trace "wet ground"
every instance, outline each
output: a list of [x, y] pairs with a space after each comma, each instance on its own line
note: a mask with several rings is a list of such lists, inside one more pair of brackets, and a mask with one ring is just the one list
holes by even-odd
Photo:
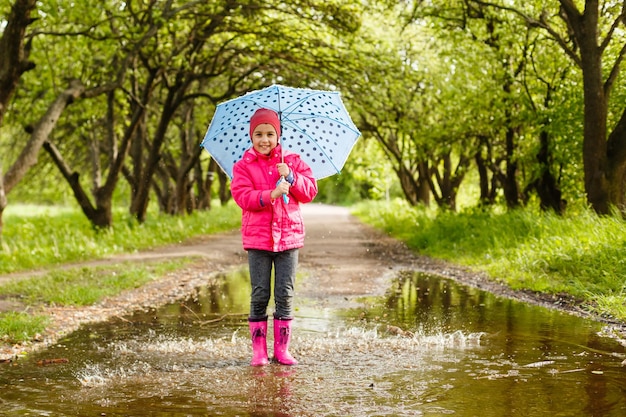
[[57, 344], [21, 362], [0, 369], [0, 415], [101, 416], [477, 416], [623, 416], [626, 412], [625, 348], [605, 334], [602, 323], [504, 298], [422, 273], [400, 272], [385, 295], [346, 300], [343, 309], [340, 301], [313, 297], [300, 297], [291, 351], [301, 362], [296, 368], [274, 364], [259, 368], [249, 367], [251, 352], [246, 320], [248, 294], [241, 285], [245, 280], [245, 270], [225, 277], [220, 284], [200, 288], [190, 298], [156, 309], [81, 328]]

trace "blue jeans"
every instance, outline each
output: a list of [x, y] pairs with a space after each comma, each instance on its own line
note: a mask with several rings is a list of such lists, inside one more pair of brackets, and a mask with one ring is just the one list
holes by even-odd
[[293, 249], [281, 252], [275, 252], [250, 249], [248, 253], [248, 259], [251, 284], [250, 321], [259, 321], [267, 318], [267, 309], [271, 292], [271, 278], [272, 268], [274, 268], [274, 292], [275, 310], [274, 317], [278, 319], [288, 319], [293, 318], [293, 302], [296, 272], [298, 261], [298, 249]]

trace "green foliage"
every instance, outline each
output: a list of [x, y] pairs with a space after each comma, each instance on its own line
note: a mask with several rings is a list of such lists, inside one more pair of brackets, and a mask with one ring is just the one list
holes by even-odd
[[319, 181], [319, 191], [316, 201], [332, 204], [350, 205], [366, 199], [385, 199], [401, 196], [397, 178], [384, 154], [379, 143], [374, 140], [359, 139], [346, 163], [344, 168], [340, 174]]
[[0, 313], [0, 340], [10, 343], [18, 343], [30, 340], [36, 335], [43, 332], [49, 320], [47, 317], [39, 315], [35, 315], [24, 312], [9, 312], [7, 313]]
[[355, 181], [354, 181], [350, 171], [346, 170], [345, 173], [331, 177], [323, 179], [318, 182], [318, 194], [315, 199], [316, 202], [340, 205], [349, 205], [361, 200], [363, 198], [362, 191], [362, 185]]
[[240, 211], [233, 202], [225, 206], [215, 205], [211, 210], [194, 213], [183, 218], [154, 213], [142, 224], [137, 223], [129, 214], [121, 210], [116, 211], [114, 225], [110, 230], [94, 230], [79, 210], [69, 208], [22, 206], [13, 205], [8, 208], [5, 217], [4, 233], [0, 255], [0, 273], [5, 273], [38, 268], [89, 259], [99, 258], [118, 253], [130, 253], [140, 250], [166, 244], [181, 242], [196, 236], [236, 229], [240, 223]]
[[606, 295], [597, 295], [594, 299], [596, 303], [595, 306], [591, 306], [590, 310], [599, 314], [606, 314], [606, 312], [610, 312], [613, 317], [621, 318], [623, 321], [626, 316], [626, 291], [620, 291], [619, 293]]
[[[32, 39], [31, 59], [37, 66], [24, 75], [0, 132], [0, 164], [6, 172], [27, 143], [31, 129], [61, 89], [73, 78], [81, 80], [88, 92], [70, 104], [48, 138], [58, 150], [63, 165], [78, 178], [81, 190], [92, 202], [107, 206], [110, 191], [104, 185], [128, 186], [132, 191], [129, 207], [142, 213], [144, 202], [158, 200], [162, 211], [181, 213], [191, 206], [184, 203], [198, 196], [203, 205], [202, 181], [206, 176], [207, 157], [196, 154], [216, 103], [275, 82], [286, 82], [296, 86], [329, 88], [329, 80], [333, 80], [331, 67], [340, 64], [333, 56], [335, 50], [345, 48], [344, 39], [351, 39], [361, 25], [361, 12], [365, 6], [360, 1], [231, 1], [191, 2], [186, 1], [125, 3], [103, 0], [96, 9], [89, 2], [39, 1], [36, 12], [37, 19], [26, 36]], [[15, 188], [8, 201], [64, 203], [80, 192], [70, 193], [67, 181], [44, 153], [22, 186]], [[141, 129], [131, 132], [129, 127], [137, 117], [141, 118]], [[179, 186], [188, 192], [188, 200], [174, 194]], [[131, 151], [121, 151], [126, 137], [131, 137]], [[150, 184], [150, 193], [142, 193], [141, 184]], [[118, 171], [123, 164], [125, 177]], [[138, 107], [146, 111], [137, 116]], [[126, 161], [117, 160], [127, 154]]]
[[180, 267], [186, 263], [185, 259], [151, 264], [138, 265], [133, 263], [119, 264], [109, 267], [88, 267], [76, 268], [51, 272], [42, 277], [35, 277], [27, 279], [13, 281], [0, 286], [0, 294], [11, 296], [18, 296], [32, 306], [41, 303], [60, 306], [81, 306], [94, 304], [109, 296], [113, 296], [125, 290], [139, 287], [171, 271], [182, 268]]
[[406, 242], [408, 246], [424, 255], [444, 259], [488, 273], [494, 279], [503, 282], [515, 289], [523, 289], [553, 294], [566, 293], [587, 301], [588, 305], [604, 314], [611, 314], [622, 320], [626, 319], [623, 308], [615, 309], [611, 307], [626, 303], [626, 223], [618, 216], [600, 217], [587, 210], [563, 217], [529, 210], [518, 210], [502, 213], [492, 211], [472, 209], [457, 213], [448, 212], [436, 213], [421, 207], [410, 207], [402, 201], [365, 203], [356, 206], [355, 213], [363, 220]]
[[[93, 96], [73, 101], [50, 136], [71, 170], [75, 171], [85, 192], [109, 180], [116, 154], [137, 106], [146, 110], [129, 157], [123, 162], [127, 174], [116, 185], [136, 191], [139, 184], [152, 183], [164, 207], [175, 200], [171, 195], [205, 130], [216, 103], [274, 82], [298, 86], [339, 90], [368, 141], [381, 144], [376, 152], [358, 155], [337, 178], [321, 183], [320, 200], [350, 202], [362, 198], [393, 198], [402, 192], [395, 177], [401, 174], [405, 192], [414, 179], [423, 180], [418, 163], [427, 163], [431, 173], [449, 174], [465, 181], [479, 181], [472, 165], [444, 167], [443, 157], [450, 155], [453, 162], [480, 154], [490, 158], [489, 179], [505, 172], [503, 157], [518, 167], [515, 177], [522, 189], [547, 169], [536, 160], [541, 132], [550, 134], [550, 169], [569, 204], [584, 200], [582, 153], [582, 84], [580, 71], [545, 32], [524, 22], [512, 8], [536, 19], [543, 14], [559, 33], [566, 34], [566, 27], [559, 17], [558, 4], [519, 1], [493, 2], [507, 7], [495, 8], [473, 1], [420, 2], [358, 1], [252, 1], [170, 2], [123, 3], [105, 0], [95, 9], [89, 2], [39, 1], [35, 20], [28, 35], [32, 40], [31, 57], [37, 68], [25, 73], [0, 132], [0, 164], [6, 171], [29, 138], [28, 132], [69, 78], [81, 79]], [[73, 198], [57, 169], [44, 154], [35, 168], [9, 196], [9, 203], [20, 201], [66, 204]], [[610, 97], [609, 124], [613, 127], [623, 111], [625, 75], [620, 75]], [[204, 176], [207, 159], [203, 153], [185, 179], [194, 191]], [[157, 178], [133, 178], [147, 170], [148, 151], [160, 156]], [[607, 49], [606, 72], [619, 51], [623, 35], [618, 29]], [[605, 35], [618, 6], [606, 4], [600, 30]], [[505, 129], [515, 132], [512, 154], [507, 156]], [[92, 89], [118, 84], [109, 99]], [[6, 15], [10, 2], [3, 2], [0, 15]], [[132, 194], [124, 201], [130, 206]]]

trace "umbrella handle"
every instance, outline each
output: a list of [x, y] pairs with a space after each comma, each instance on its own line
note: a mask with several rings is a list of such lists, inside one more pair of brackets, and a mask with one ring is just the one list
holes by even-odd
[[[284, 203], [287, 204], [289, 203], [289, 198], [287, 194], [283, 193], [282, 195]], [[282, 181], [286, 179], [282, 175], [276, 184], [277, 185]]]

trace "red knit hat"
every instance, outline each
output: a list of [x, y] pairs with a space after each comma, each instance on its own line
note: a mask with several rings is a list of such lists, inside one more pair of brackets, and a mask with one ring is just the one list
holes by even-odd
[[251, 138], [256, 127], [260, 124], [270, 124], [275, 128], [278, 139], [281, 134], [280, 122], [279, 118], [276, 112], [272, 110], [265, 108], [259, 108], [253, 115], [250, 120], [250, 136]]

